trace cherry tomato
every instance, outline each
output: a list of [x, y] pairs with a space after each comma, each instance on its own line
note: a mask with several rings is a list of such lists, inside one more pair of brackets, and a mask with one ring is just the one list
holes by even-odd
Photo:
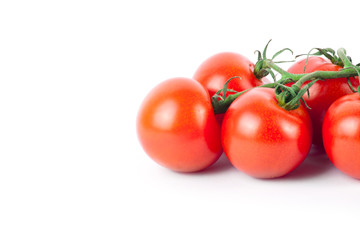
[[[242, 55], [237, 53], [229, 52], [223, 52], [212, 56], [206, 60], [202, 63], [194, 74], [193, 78], [201, 83], [204, 87], [209, 92], [210, 98], [219, 90], [223, 88], [226, 81], [233, 77], [237, 76], [242, 78], [235, 78], [230, 81], [227, 87], [238, 92], [251, 88], [262, 85], [270, 82], [266, 77], [261, 80], [257, 79], [253, 73], [254, 69], [254, 64], [248, 59]], [[216, 117], [219, 124], [221, 126], [224, 114], [217, 114]], [[227, 96], [234, 93], [227, 92]]]
[[174, 78], [161, 83], [148, 94], [140, 108], [137, 119], [137, 130], [139, 139], [146, 153], [155, 161], [161, 165], [172, 170], [182, 172], [190, 172], [199, 171], [211, 165], [218, 159], [222, 152], [220, 137], [220, 129], [215, 117], [209, 97], [208, 92], [203, 88], [201, 84], [194, 80], [185, 78]]
[[[310, 97], [306, 94], [304, 95], [304, 99], [310, 108], [308, 111], [312, 120], [313, 128], [313, 143], [317, 145], [322, 146], [322, 125], [325, 114], [327, 110], [334, 101], [339, 98], [345, 95], [353, 93], [353, 92], [349, 86], [346, 78], [340, 78], [336, 79], [328, 79], [324, 81], [318, 81], [309, 89]], [[328, 59], [325, 59], [320, 57], [312, 56], [314, 57], [309, 57], [305, 73], [308, 73], [316, 71], [340, 71], [341, 67], [331, 63]], [[288, 72], [296, 74], [304, 73], [304, 67], [306, 62], [306, 58], [302, 60], [297, 62], [288, 69]], [[358, 80], [354, 78], [351, 78], [351, 82], [355, 89], [359, 84]], [[307, 84], [308, 82], [304, 83]]]
[[360, 97], [358, 93], [344, 96], [333, 103], [328, 110], [325, 116], [322, 130], [323, 134], [324, 147], [329, 158], [337, 168], [346, 174], [355, 178], [360, 179]]
[[284, 176], [296, 168], [307, 156], [311, 146], [312, 138], [312, 129], [311, 120], [303, 105], [294, 110], [288, 111], [279, 106], [274, 94], [274, 90], [266, 88], [253, 89], [237, 98], [230, 106], [225, 115], [222, 126], [221, 136], [223, 149], [228, 158], [233, 165], [240, 170], [249, 175], [258, 178], [272, 178]]
[[[211, 98], [218, 90], [223, 89], [225, 82], [232, 77], [237, 76], [242, 77], [232, 79], [228, 85], [228, 88], [239, 92], [250, 88], [258, 86], [263, 84], [262, 80], [257, 79], [253, 73], [254, 68], [254, 64], [245, 57], [239, 54], [230, 52], [222, 52], [224, 53], [219, 53], [209, 58], [202, 63], [194, 74], [193, 78], [198, 81], [208, 90]], [[229, 91], [228, 94], [232, 94]]]

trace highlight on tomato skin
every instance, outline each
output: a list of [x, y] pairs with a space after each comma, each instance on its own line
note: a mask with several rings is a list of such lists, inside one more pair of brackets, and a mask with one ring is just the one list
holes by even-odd
[[[258, 80], [253, 73], [254, 69], [254, 65], [249, 59], [242, 55], [237, 53], [229, 52], [223, 52], [214, 55], [205, 60], [198, 68], [194, 74], [193, 78], [201, 83], [208, 91], [211, 97], [220, 89], [222, 89], [227, 80], [228, 80], [232, 77], [238, 76], [242, 78], [235, 78], [228, 84], [228, 88], [239, 92], [247, 89], [262, 85], [266, 82], [270, 82], [266, 79]], [[228, 94], [232, 94], [228, 92]]]
[[220, 128], [216, 120], [209, 97], [208, 92], [196, 80], [185, 78], [172, 78], [161, 83], [152, 90], [145, 98], [139, 110], [137, 118], [137, 129], [138, 137], [143, 148], [148, 155], [156, 162], [161, 165], [174, 171], [183, 172], [193, 172], [200, 171], [210, 166], [219, 158], [222, 153], [222, 149], [220, 139]]
[[[324, 117], [327, 110], [334, 101], [341, 97], [345, 95], [352, 94], [353, 92], [349, 86], [347, 78], [339, 78], [335, 79], [327, 79], [323, 81], [318, 81], [310, 88], [309, 92], [310, 98], [306, 93], [303, 97], [310, 109], [306, 109], [309, 113], [312, 120], [313, 128], [313, 143], [319, 146], [323, 146], [322, 137], [322, 126]], [[308, 59], [306, 67], [305, 73], [309, 73], [317, 71], [338, 71], [343, 68], [330, 62], [330, 60], [320, 57], [316, 56], [312, 56]], [[288, 70], [289, 73], [299, 74], [304, 73], [304, 67], [306, 63], [306, 58], [293, 64]], [[357, 77], [355, 78], [351, 77], [350, 80], [355, 89], [359, 86], [359, 81]], [[307, 82], [303, 85], [305, 85], [309, 82]]]
[[330, 160], [334, 165], [338, 169], [349, 176], [360, 180], [360, 99], [359, 92], [340, 98], [332, 104], [325, 115], [322, 131], [325, 150]]
[[275, 178], [283, 176], [289, 173], [302, 163], [309, 153], [312, 142], [312, 127], [310, 118], [304, 107], [301, 106], [294, 110], [288, 111], [279, 106], [275, 97], [274, 89], [264, 88], [259, 88], [251, 90], [237, 98], [230, 106], [225, 115], [222, 126], [221, 135], [223, 148], [226, 155], [234, 167], [248, 175], [258, 178]]

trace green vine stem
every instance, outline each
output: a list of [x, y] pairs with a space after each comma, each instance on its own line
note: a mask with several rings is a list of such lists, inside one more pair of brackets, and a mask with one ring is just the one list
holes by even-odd
[[[292, 110], [298, 108], [300, 105], [300, 101], [303, 101], [303, 96], [316, 81], [328, 79], [343, 78], [347, 78], [359, 76], [360, 71], [360, 67], [352, 64], [348, 56], [347, 58], [345, 49], [341, 48], [336, 52], [344, 65], [343, 69], [339, 71], [318, 71], [310, 73], [298, 74], [291, 74], [280, 67], [271, 59], [261, 59], [260, 56], [256, 65], [261, 67], [254, 68], [263, 74], [265, 70], [268, 73], [273, 70], [281, 74], [281, 78], [273, 83], [265, 84], [254, 88], [264, 87], [271, 88], [275, 88], [275, 93], [280, 106], [287, 110]], [[226, 93], [226, 89], [220, 89], [212, 98], [212, 102], [215, 114], [224, 113], [235, 99], [251, 89], [248, 89], [244, 91], [229, 95], [223, 99], [219, 94], [221, 91]], [[295, 83], [290, 87], [284, 85], [291, 82]], [[230, 80], [225, 84], [224, 88], [227, 88], [227, 85]], [[310, 82], [303, 87], [302, 87], [305, 82]], [[360, 85], [357, 90], [360, 95]]]
[[[220, 96], [218, 94], [219, 92], [212, 96], [212, 103], [215, 114], [218, 114], [225, 113], [233, 101], [239, 97], [241, 95], [252, 89], [253, 88], [249, 89], [229, 95], [224, 99], [219, 100]], [[254, 88], [275, 88], [277, 84], [275, 83], [269, 83], [267, 84], [265, 84]], [[218, 90], [221, 91], [223, 90]]]

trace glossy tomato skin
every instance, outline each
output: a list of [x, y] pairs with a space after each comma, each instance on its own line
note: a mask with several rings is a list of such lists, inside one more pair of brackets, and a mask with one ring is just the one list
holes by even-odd
[[[346, 78], [340, 78], [336, 79], [328, 79], [324, 81], [319, 81], [314, 84], [310, 89], [310, 97], [306, 94], [304, 95], [304, 99], [310, 108], [308, 111], [312, 120], [313, 128], [313, 143], [317, 145], [322, 146], [322, 125], [325, 114], [327, 110], [334, 101], [343, 96], [353, 93], [353, 92], [349, 86]], [[340, 71], [341, 67], [331, 63], [328, 59], [326, 59], [319, 57], [314, 56], [309, 58], [305, 72], [306, 73], [317, 71]], [[288, 72], [297, 74], [304, 73], [304, 69], [306, 58], [292, 65], [288, 70]], [[351, 82], [355, 89], [359, 84], [358, 80], [354, 78], [351, 78]], [[307, 84], [308, 82], [304, 83]]]
[[228, 88], [239, 92], [250, 88], [262, 85], [263, 81], [257, 79], [253, 73], [254, 68], [254, 64], [245, 57], [240, 54], [236, 53], [228, 52], [223, 52], [210, 57], [201, 64], [194, 74], [193, 78], [198, 81], [209, 91], [210, 97], [214, 95], [218, 90], [223, 88], [226, 81], [232, 77], [240, 75], [241, 79], [237, 78], [232, 79], [228, 85]]
[[328, 110], [325, 116], [322, 130], [323, 134], [324, 147], [329, 158], [336, 167], [346, 174], [355, 178], [360, 179], [360, 97], [358, 93], [354, 93], [343, 97], [334, 102]]
[[241, 171], [251, 176], [258, 178], [274, 178], [284, 176], [301, 164], [308, 154], [311, 146], [312, 138], [312, 129], [311, 120], [307, 112], [302, 106], [295, 110], [287, 111], [279, 106], [275, 97], [273, 89], [263, 88], [259, 88], [251, 90], [237, 98], [230, 106], [225, 115], [223, 122], [221, 136], [223, 149], [232, 164]]
[[137, 119], [137, 131], [140, 142], [146, 153], [155, 161], [161, 165], [172, 170], [180, 172], [193, 172], [202, 170], [214, 163], [222, 153], [220, 138], [220, 129], [215, 117], [209, 98], [208, 92], [199, 83], [194, 80], [185, 78], [174, 78], [163, 82], [157, 86], [148, 94], [140, 108]]

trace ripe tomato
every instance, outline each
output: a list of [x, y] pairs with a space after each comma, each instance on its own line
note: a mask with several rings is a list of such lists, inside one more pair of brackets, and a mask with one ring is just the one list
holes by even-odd
[[306, 157], [310, 149], [312, 140], [312, 131], [311, 120], [303, 105], [295, 110], [288, 111], [279, 106], [274, 94], [274, 90], [266, 88], [259, 88], [251, 90], [237, 98], [230, 106], [225, 115], [222, 126], [221, 138], [224, 151], [230, 161], [235, 167], [249, 175], [258, 178], [273, 178], [282, 176], [287, 174], [296, 168]]
[[220, 137], [220, 129], [215, 117], [209, 98], [208, 92], [197, 82], [191, 79], [183, 78], [174, 78], [161, 83], [150, 92], [145, 99], [139, 111], [137, 119], [137, 130], [139, 139], [146, 153], [155, 161], [159, 164], [175, 171], [184, 172], [192, 172], [201, 170], [211, 165], [218, 159], [222, 152]]
[[332, 103], [325, 116], [322, 130], [323, 134], [324, 147], [329, 158], [337, 168], [346, 174], [355, 178], [360, 179], [360, 97], [358, 93], [345, 96]]
[[[313, 128], [313, 143], [317, 145], [322, 146], [322, 125], [325, 114], [327, 110], [334, 101], [339, 98], [345, 95], [353, 93], [353, 92], [349, 86], [346, 78], [340, 78], [336, 79], [328, 79], [324, 81], [318, 81], [309, 89], [310, 97], [306, 93], [303, 98], [311, 109], [307, 109], [309, 113], [312, 120]], [[328, 59], [325, 59], [320, 57], [312, 56], [314, 57], [309, 57], [305, 73], [308, 73], [316, 71], [340, 71], [341, 67], [331, 63]], [[296, 74], [304, 73], [304, 67], [306, 62], [306, 58], [302, 60], [297, 62], [288, 69], [288, 72]], [[351, 82], [355, 89], [359, 84], [358, 80], [354, 78], [351, 78]], [[304, 83], [307, 84], [308, 82]]]
[[[262, 80], [257, 79], [253, 73], [254, 69], [254, 64], [245, 57], [239, 54], [230, 52], [222, 52], [224, 53], [219, 53], [209, 58], [202, 63], [194, 74], [193, 78], [201, 83], [208, 91], [211, 97], [219, 90], [223, 88], [226, 81], [235, 76], [240, 76], [241, 78], [236, 78], [232, 79], [228, 85], [228, 88], [239, 92], [250, 88], [258, 86], [263, 84]], [[227, 94], [231, 94], [230, 92]]]
[[[237, 76], [242, 78], [235, 78], [230, 81], [227, 87], [238, 92], [251, 88], [262, 85], [270, 82], [266, 77], [261, 80], [257, 79], [253, 73], [254, 69], [254, 64], [248, 59], [240, 54], [236, 53], [228, 52], [223, 52], [212, 56], [203, 62], [196, 71], [193, 78], [202, 84], [204, 88], [208, 90], [210, 98], [219, 90], [223, 88], [226, 81], [233, 77]], [[217, 114], [216, 117], [219, 124], [221, 125], [223, 120], [224, 114]], [[232, 93], [227, 91], [227, 96]]]

